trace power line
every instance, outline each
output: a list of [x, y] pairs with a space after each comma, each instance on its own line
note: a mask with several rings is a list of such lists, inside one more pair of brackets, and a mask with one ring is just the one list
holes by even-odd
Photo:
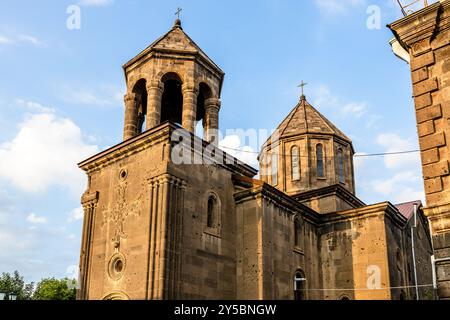
[[[379, 290], [400, 289], [407, 289], [414, 288], [417, 286], [413, 285], [415, 286], [391, 286], [379, 288], [328, 288], [310, 289], [306, 288], [302, 289], [299, 289], [299, 291], [366, 291]], [[434, 285], [432, 284], [426, 284], [422, 285], [418, 285], [417, 287], [422, 288], [430, 287], [434, 287]]]
[[[419, 150], [409, 150], [405, 151], [391, 152], [382, 153], [362, 154], [355, 154], [354, 157], [369, 157], [382, 156], [399, 155], [417, 153], [421, 151]], [[242, 152], [246, 153], [259, 154], [259, 152], [255, 151], [246, 150], [228, 147], [222, 146], [219, 147], [221, 148], [236, 151]], [[269, 154], [274, 155], [291, 156], [291, 154], [273, 153]], [[307, 158], [307, 156], [304, 156], [298, 155], [298, 157], [302, 157]]]

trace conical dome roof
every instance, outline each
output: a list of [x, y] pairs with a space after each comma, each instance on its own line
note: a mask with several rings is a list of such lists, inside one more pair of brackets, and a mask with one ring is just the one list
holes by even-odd
[[277, 134], [279, 139], [306, 134], [311, 134], [332, 135], [349, 143], [352, 144], [351, 139], [347, 136], [307, 101], [304, 95], [295, 107], [281, 123], [276, 130], [264, 145], [263, 149], [275, 134]]

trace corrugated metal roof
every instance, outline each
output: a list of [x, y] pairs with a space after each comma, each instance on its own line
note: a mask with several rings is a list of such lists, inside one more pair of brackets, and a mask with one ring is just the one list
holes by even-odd
[[422, 202], [419, 200], [415, 200], [417, 201], [405, 202], [407, 203], [396, 204], [395, 206], [403, 216], [409, 220], [413, 215], [414, 211], [414, 206], [416, 203], [419, 209], [422, 205]]

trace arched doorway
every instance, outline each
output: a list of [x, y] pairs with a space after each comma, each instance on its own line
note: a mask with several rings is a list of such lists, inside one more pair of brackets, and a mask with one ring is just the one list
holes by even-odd
[[161, 107], [161, 123], [166, 121], [170, 121], [181, 125], [182, 123], [183, 100], [182, 87], [182, 82], [179, 76], [175, 73], [170, 72], [164, 75], [161, 80], [164, 85], [164, 91], [162, 96]]
[[300, 270], [295, 273], [294, 280], [294, 299], [297, 300], [306, 300], [306, 280], [307, 280], [304, 274], [301, 270]]
[[115, 292], [108, 294], [102, 298], [104, 299], [102, 300], [130, 300], [130, 298], [126, 293], [119, 291], [120, 292]]

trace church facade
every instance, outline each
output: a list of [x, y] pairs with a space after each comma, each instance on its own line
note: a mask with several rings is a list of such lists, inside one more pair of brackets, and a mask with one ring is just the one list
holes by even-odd
[[[354, 149], [351, 140], [309, 103], [304, 95], [263, 146], [259, 156], [260, 172], [226, 153], [218, 148], [220, 99], [224, 73], [195, 43], [182, 29], [178, 19], [171, 30], [123, 66], [127, 85], [123, 142], [80, 163], [79, 167], [88, 175], [88, 186], [82, 197], [84, 216], [80, 263], [78, 299], [351, 299], [414, 299], [418, 293], [421, 299], [433, 299], [431, 261], [432, 248], [428, 224], [419, 201], [396, 205], [386, 202], [368, 205], [356, 197], [353, 164]], [[204, 138], [194, 134], [197, 122], [203, 123]]]

